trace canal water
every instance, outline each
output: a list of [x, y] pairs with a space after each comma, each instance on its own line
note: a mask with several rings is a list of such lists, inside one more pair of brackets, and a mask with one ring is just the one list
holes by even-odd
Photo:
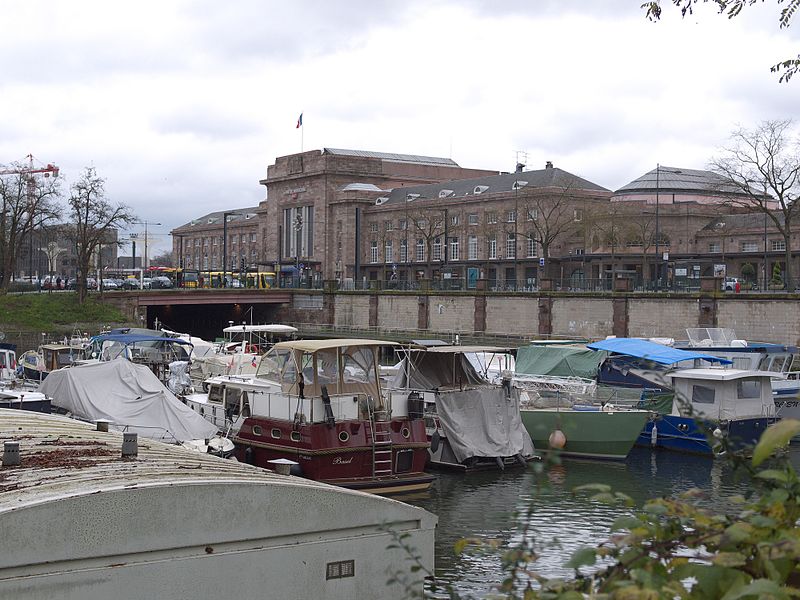
[[[406, 502], [425, 508], [439, 517], [436, 545], [436, 576], [439, 583], [449, 584], [462, 595], [480, 597], [490, 592], [503, 578], [499, 557], [508, 544], [519, 541], [527, 526], [528, 534], [535, 539], [540, 557], [533, 569], [544, 576], [569, 578], [573, 572], [563, 566], [574, 550], [586, 545], [594, 545], [608, 538], [611, 525], [618, 516], [631, 513], [634, 509], [591, 501], [586, 494], [572, 494], [572, 488], [589, 483], [603, 483], [632, 497], [639, 507], [649, 498], [676, 494], [696, 487], [707, 492], [698, 502], [724, 509], [728, 497], [748, 491], [748, 484], [737, 479], [723, 461], [712, 458], [635, 448], [625, 462], [611, 462], [566, 460], [546, 472], [547, 488], [537, 492], [537, 480], [531, 468], [503, 473], [488, 472], [465, 474], [445, 472], [439, 474], [429, 493], [424, 496], [404, 498]], [[467, 537], [500, 541], [499, 549], [468, 550], [457, 556], [452, 549], [458, 540]], [[800, 469], [800, 448], [792, 447], [792, 462]]]

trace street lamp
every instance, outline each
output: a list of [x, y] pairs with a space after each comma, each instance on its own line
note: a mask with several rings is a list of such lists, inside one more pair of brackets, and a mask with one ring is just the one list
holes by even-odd
[[298, 212], [295, 218], [294, 229], [296, 234], [295, 239], [295, 251], [296, 265], [295, 264], [297, 281], [296, 287], [299, 287], [300, 283], [300, 257], [302, 245], [302, 238], [303, 220], [302, 215]]
[[[656, 255], [655, 270], [656, 279], [659, 290], [661, 286], [661, 274], [660, 276], [662, 258], [659, 250], [660, 238], [659, 215], [659, 210], [660, 200], [659, 196], [660, 188], [660, 172], [663, 170], [657, 162], [656, 175], [656, 200], [655, 223], [655, 253]], [[670, 170], [668, 169], [664, 172], [675, 174], [680, 174], [681, 170]]]
[[228, 217], [238, 213], [232, 212], [223, 212], [223, 249], [222, 272], [222, 281], [221, 283], [222, 287], [226, 287], [226, 280], [227, 258], [227, 229]]
[[[162, 226], [161, 222], [150, 222], [146, 220], [144, 221], [135, 221], [130, 224], [137, 225], [144, 225], [144, 237], [145, 235], [144, 244], [143, 270], [147, 270], [149, 266], [148, 241], [148, 225]], [[134, 269], [135, 267], [135, 255], [134, 257]]]

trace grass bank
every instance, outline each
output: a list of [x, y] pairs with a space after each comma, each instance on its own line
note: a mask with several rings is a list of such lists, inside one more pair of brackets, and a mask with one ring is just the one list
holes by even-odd
[[90, 296], [83, 305], [78, 304], [76, 293], [66, 292], [53, 292], [55, 293], [0, 294], [0, 330], [50, 332], [60, 332], [79, 324], [115, 325], [125, 323], [126, 319], [123, 313], [113, 306], [99, 302]]

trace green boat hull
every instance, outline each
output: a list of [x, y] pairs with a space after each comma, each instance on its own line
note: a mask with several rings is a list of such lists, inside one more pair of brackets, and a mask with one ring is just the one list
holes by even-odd
[[522, 409], [521, 414], [523, 423], [532, 439], [537, 453], [548, 451], [550, 435], [556, 430], [561, 430], [566, 438], [566, 443], [561, 452], [562, 456], [599, 459], [622, 460], [627, 456], [645, 425], [650, 415], [649, 411], [593, 411], [562, 409]]

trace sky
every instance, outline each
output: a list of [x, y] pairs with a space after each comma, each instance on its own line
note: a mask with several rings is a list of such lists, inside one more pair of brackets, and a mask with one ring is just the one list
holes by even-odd
[[[131, 206], [151, 235], [150, 257], [171, 246], [169, 230], [211, 211], [256, 206], [267, 194], [259, 183], [277, 156], [327, 147], [451, 157], [463, 167], [511, 171], [519, 158], [530, 169], [543, 168], [546, 161], [613, 191], [660, 165], [702, 169], [723, 149], [736, 127], [752, 128], [768, 119], [800, 119], [800, 75], [782, 85], [768, 67], [800, 52], [800, 25], [778, 30], [779, 5], [773, 0], [747, 8], [731, 21], [704, 4], [685, 18], [666, 0], [661, 22], [648, 22], [639, 0], [318, 0], [140, 1], [127, 3], [87, 0], [4, 0], [0, 50], [0, 164], [8, 165], [32, 153], [37, 161], [58, 165], [65, 192], [88, 165], [105, 179], [108, 199]], [[129, 229], [142, 235], [143, 224]], [[301, 112], [304, 127], [295, 128]]]

